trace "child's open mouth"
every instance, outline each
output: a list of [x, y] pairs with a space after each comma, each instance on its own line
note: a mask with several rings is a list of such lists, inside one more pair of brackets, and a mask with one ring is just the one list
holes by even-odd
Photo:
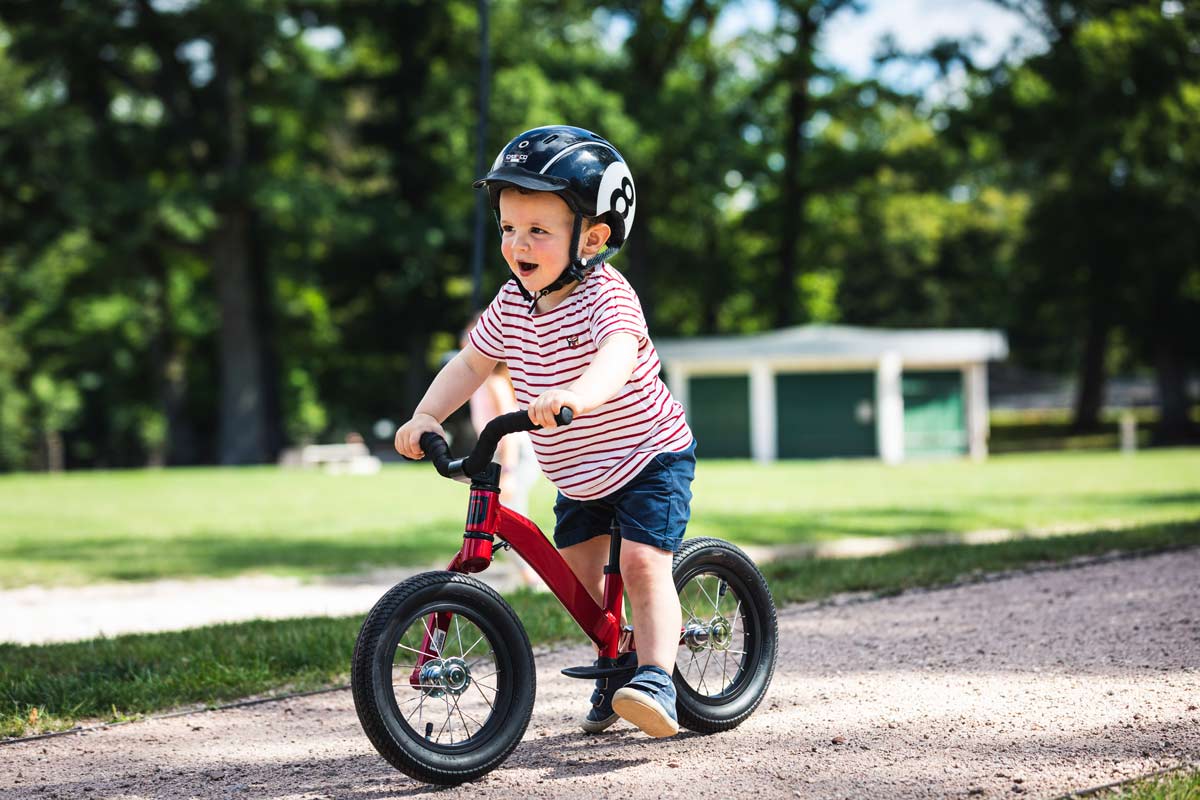
[[538, 264], [527, 262], [517, 261], [520, 274], [522, 277], [531, 275], [535, 271], [538, 269]]

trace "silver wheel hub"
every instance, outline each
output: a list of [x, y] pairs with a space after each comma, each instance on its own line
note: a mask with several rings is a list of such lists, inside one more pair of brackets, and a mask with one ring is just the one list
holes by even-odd
[[725, 651], [731, 647], [733, 638], [732, 626], [728, 620], [723, 617], [719, 616], [711, 620], [710, 627], [711, 645], [714, 650]]
[[445, 659], [440, 659], [428, 662], [421, 668], [420, 677], [420, 683], [424, 691], [432, 697], [441, 697], [447, 694], [458, 696], [465, 692], [471, 684], [470, 670], [466, 662], [461, 658], [456, 657]]
[[712, 618], [708, 623], [690, 622], [685, 628], [683, 635], [684, 644], [693, 652], [701, 652], [707, 648], [722, 651], [728, 650], [732, 646], [733, 636], [732, 626], [726, 618], [718, 615]]

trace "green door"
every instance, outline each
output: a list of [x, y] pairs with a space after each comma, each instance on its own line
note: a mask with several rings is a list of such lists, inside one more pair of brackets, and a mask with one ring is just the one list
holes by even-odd
[[736, 376], [698, 376], [689, 378], [687, 419], [697, 441], [697, 455], [708, 458], [750, 458], [750, 412], [748, 375]]
[[777, 426], [777, 453], [780, 458], [816, 458], [873, 456], [877, 455], [875, 420], [875, 377], [873, 372], [838, 372], [834, 373], [802, 373], [780, 374], [776, 376]]
[[927, 457], [963, 455], [969, 450], [964, 409], [963, 379], [961, 371], [904, 371], [902, 378], [902, 388], [904, 408], [905, 457]]

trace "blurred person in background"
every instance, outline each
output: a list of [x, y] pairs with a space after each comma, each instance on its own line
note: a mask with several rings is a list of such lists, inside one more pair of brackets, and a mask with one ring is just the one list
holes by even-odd
[[[501, 468], [500, 489], [501, 503], [523, 516], [528, 516], [530, 492], [540, 473], [531, 439], [527, 433], [521, 432], [508, 435], [501, 439], [496, 455]], [[469, 400], [470, 419], [476, 434], [481, 433], [486, 424], [499, 415], [520, 410], [505, 362], [498, 362], [493, 372], [472, 395]], [[522, 583], [528, 588], [545, 589], [545, 584], [533, 569], [513, 551], [509, 551], [510, 556], [519, 564]], [[478, 321], [480, 314], [476, 313], [462, 334], [460, 345], [465, 346], [468, 334]]]

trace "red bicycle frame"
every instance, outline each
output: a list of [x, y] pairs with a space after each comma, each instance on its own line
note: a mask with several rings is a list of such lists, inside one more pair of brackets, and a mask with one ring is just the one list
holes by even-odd
[[[620, 536], [613, 536], [608, 566], [604, 570], [603, 605], [598, 605], [561, 556], [535, 523], [500, 504], [498, 491], [493, 488], [472, 484], [463, 546], [447, 567], [448, 571], [468, 574], [481, 572], [491, 565], [496, 535], [506, 542], [533, 568], [583, 631], [597, 646], [602, 657], [616, 659], [621, 641], [621, 617], [623, 598], [623, 582], [619, 569]], [[438, 656], [428, 650], [432, 636], [439, 639], [437, 651], [450, 623], [452, 614], [443, 612], [438, 614], [425, 636], [417, 663], [410, 676], [410, 683], [418, 686], [420, 669], [429, 660]]]

